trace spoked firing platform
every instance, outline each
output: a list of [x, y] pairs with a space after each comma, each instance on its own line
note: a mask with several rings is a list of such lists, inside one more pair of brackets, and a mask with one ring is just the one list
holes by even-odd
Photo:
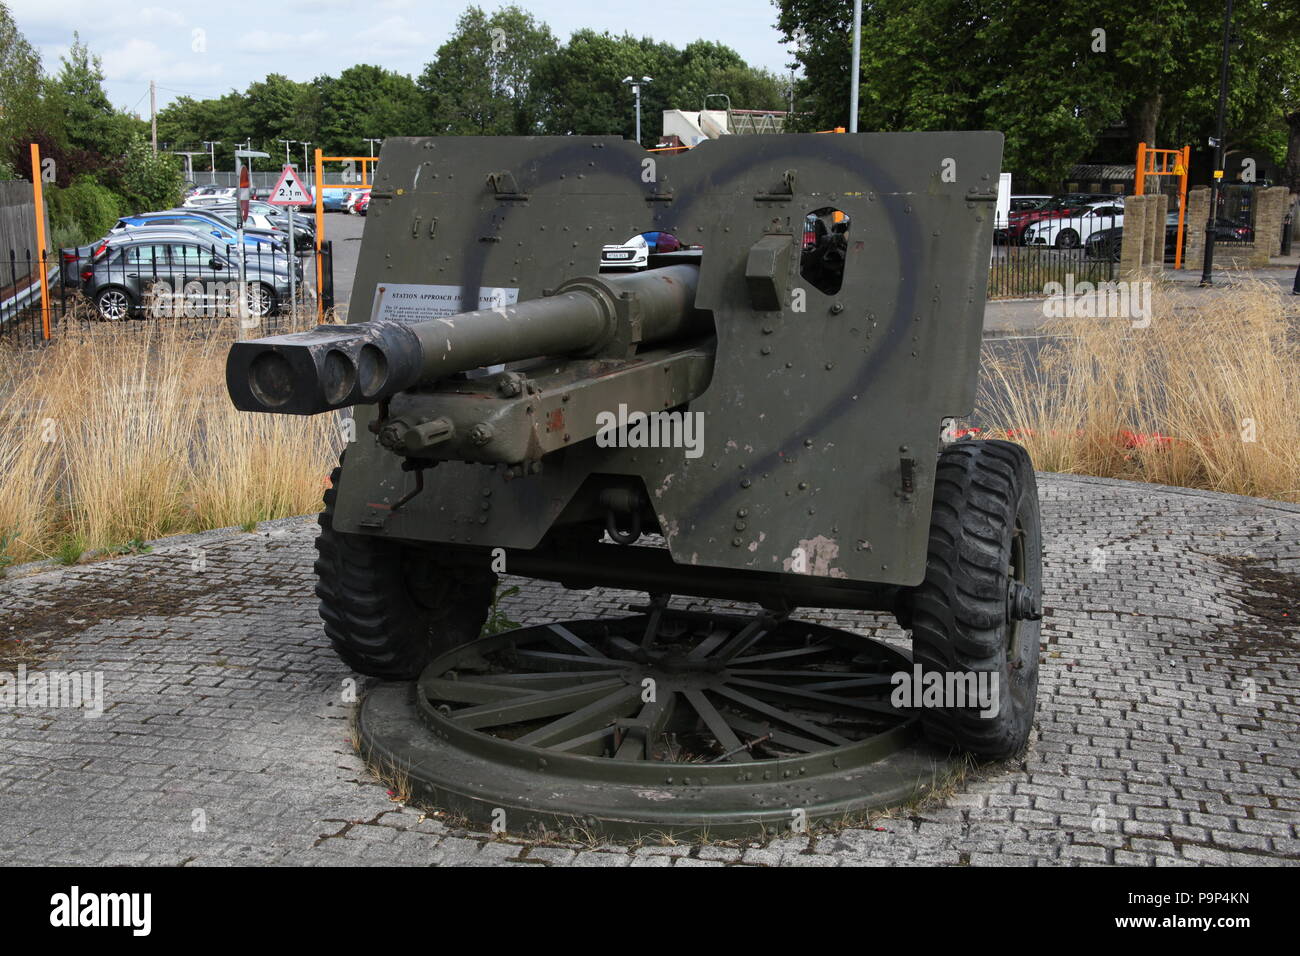
[[416, 682], [382, 684], [366, 696], [359, 715], [361, 750], [373, 767], [407, 776], [414, 797], [508, 834], [564, 833], [575, 828], [610, 836], [751, 836], [800, 829], [816, 821], [836, 822], [872, 809], [907, 802], [950, 773], [955, 759], [923, 742], [915, 713], [891, 705], [891, 674], [913, 668], [909, 655], [878, 641], [835, 628], [780, 618], [768, 613], [750, 616], [676, 610], [655, 603], [646, 614], [611, 620], [582, 620], [528, 627], [473, 641], [435, 659]]

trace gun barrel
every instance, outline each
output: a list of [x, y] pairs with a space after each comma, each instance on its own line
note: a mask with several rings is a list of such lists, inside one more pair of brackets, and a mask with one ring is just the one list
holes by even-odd
[[674, 265], [635, 274], [581, 278], [565, 283], [553, 295], [526, 302], [408, 324], [378, 320], [344, 326], [322, 326], [310, 331], [235, 343], [228, 356], [226, 372], [228, 390], [235, 405], [245, 411], [311, 414], [351, 405], [377, 402], [404, 390], [474, 368], [550, 355], [595, 354], [619, 340], [633, 310], [638, 331], [632, 341], [653, 342], [675, 338], [706, 326], [694, 308], [698, 266]]

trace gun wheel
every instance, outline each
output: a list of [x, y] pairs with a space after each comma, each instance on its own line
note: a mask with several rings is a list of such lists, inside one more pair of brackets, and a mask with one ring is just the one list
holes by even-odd
[[332, 527], [339, 468], [335, 468], [319, 519], [316, 593], [326, 635], [341, 659], [356, 671], [367, 676], [398, 680], [415, 678], [435, 656], [478, 637], [492, 601], [497, 576], [490, 572], [437, 562], [436, 552], [398, 541], [339, 532]]
[[760, 829], [787, 830], [818, 819], [841, 820], [857, 812], [906, 800], [932, 783], [945, 766], [944, 755], [911, 746], [919, 741], [916, 712], [891, 705], [892, 675], [912, 667], [906, 652], [849, 632], [799, 621], [654, 608], [649, 615], [528, 627], [481, 639], [436, 658], [413, 686], [385, 685], [368, 694], [360, 718], [362, 752], [373, 765], [402, 768], [418, 796], [487, 824], [504, 811], [509, 832], [575, 827], [614, 834], [685, 833], [757, 833]]
[[[912, 592], [904, 626], [912, 629], [914, 658], [924, 671], [958, 676], [970, 687], [970, 678], [996, 681], [999, 708], [995, 714], [983, 717], [977, 705], [923, 709], [920, 721], [931, 741], [987, 757], [1008, 757], [1020, 751], [1028, 742], [1036, 703], [1042, 599], [1041, 526], [1035, 476], [1029, 456], [1022, 447], [1002, 440], [957, 441], [943, 449], [937, 466], [925, 581]], [[945, 686], [956, 686], [945, 676]]]

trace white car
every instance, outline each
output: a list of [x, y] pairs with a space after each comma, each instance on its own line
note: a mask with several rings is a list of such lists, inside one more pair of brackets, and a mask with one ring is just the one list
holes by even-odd
[[1097, 231], [1123, 225], [1124, 206], [1122, 200], [1108, 200], [1091, 204], [1059, 217], [1035, 221], [1024, 230], [1023, 239], [1025, 245], [1044, 245], [1064, 249], [1077, 248]]
[[344, 202], [344, 211], [349, 214], [356, 214], [356, 202], [364, 195], [371, 191], [367, 188], [365, 189], [357, 189], [349, 191]]
[[197, 193], [185, 200], [184, 206], [200, 208], [209, 205], [225, 203], [238, 199], [238, 189], [234, 187], [229, 187]]
[[648, 265], [649, 245], [644, 235], [638, 234], [622, 244], [605, 245], [602, 249], [600, 265], [601, 269], [643, 269]]

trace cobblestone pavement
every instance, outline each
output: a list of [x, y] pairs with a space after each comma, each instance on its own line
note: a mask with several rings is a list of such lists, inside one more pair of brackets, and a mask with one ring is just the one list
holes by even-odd
[[[0, 706], [0, 862], [84, 864], [347, 864], [676, 865], [1293, 864], [1300, 859], [1297, 585], [1300, 581], [1300, 508], [1248, 499], [1065, 476], [1040, 476], [1047, 540], [1044, 644], [1037, 728], [1028, 756], [1012, 765], [997, 765], [930, 809], [873, 820], [867, 827], [732, 846], [538, 846], [459, 829], [397, 803], [365, 771], [348, 742], [350, 708], [340, 691], [351, 674], [324, 645], [311, 592], [314, 525], [304, 518], [272, 523], [251, 534], [222, 532], [161, 544], [149, 554], [0, 581], [0, 649], [35, 645], [43, 669], [103, 673], [104, 711], [98, 719], [69, 708]], [[523, 583], [504, 610], [523, 623], [619, 613], [634, 595]], [[808, 617], [896, 641], [903, 634], [878, 616], [854, 612], [812, 612]], [[12, 656], [0, 668], [17, 672]]]

